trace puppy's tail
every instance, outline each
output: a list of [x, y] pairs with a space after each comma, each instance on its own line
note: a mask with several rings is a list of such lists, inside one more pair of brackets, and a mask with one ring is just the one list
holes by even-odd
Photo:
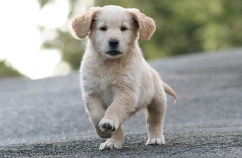
[[162, 82], [165, 92], [174, 97], [175, 98], [174, 105], [176, 103], [177, 99], [176, 93], [174, 91], [171, 87], [164, 82]]

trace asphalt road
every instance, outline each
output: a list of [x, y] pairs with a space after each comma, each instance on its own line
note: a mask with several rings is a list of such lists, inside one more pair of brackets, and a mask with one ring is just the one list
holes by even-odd
[[172, 87], [176, 92], [178, 96], [177, 104], [173, 104], [173, 98], [168, 96], [168, 105], [165, 118], [164, 132], [166, 140], [166, 144], [161, 146], [146, 146], [147, 135], [144, 111], [141, 111], [125, 123], [125, 140], [123, 146], [120, 150], [114, 150], [98, 151], [99, 145], [106, 140], [97, 137], [84, 109], [81, 93], [79, 86], [79, 73], [75, 72], [67, 76], [43, 79], [34, 81], [24, 78], [10, 78], [0, 79], [0, 157], [101, 157], [242, 157], [242, 48], [209, 53], [201, 53], [151, 61], [148, 63], [160, 73], [162, 79]]

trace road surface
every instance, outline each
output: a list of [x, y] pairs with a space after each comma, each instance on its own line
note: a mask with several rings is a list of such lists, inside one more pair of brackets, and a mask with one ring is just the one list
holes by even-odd
[[242, 48], [232, 49], [209, 53], [200, 53], [150, 61], [149, 64], [158, 71], [162, 79], [176, 91], [178, 98], [177, 103], [173, 104], [174, 99], [168, 95], [168, 104], [165, 118], [164, 133], [166, 140], [166, 144], [159, 146], [146, 146], [147, 134], [144, 111], [139, 112], [125, 123], [125, 138], [123, 146], [120, 150], [110, 150], [100, 151], [98, 150], [100, 143], [104, 142], [104, 139], [97, 137], [84, 109], [79, 83], [79, 76], [78, 71], [63, 77], [48, 78], [39, 80], [31, 80], [24, 78], [5, 78], [0, 79], [0, 157], [101, 157], [242, 157]]

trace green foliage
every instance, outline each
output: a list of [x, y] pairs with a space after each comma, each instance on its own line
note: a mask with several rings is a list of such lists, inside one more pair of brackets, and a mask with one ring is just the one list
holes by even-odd
[[[85, 46], [84, 44], [83, 44], [85, 40], [81, 40], [74, 38], [71, 32], [70, 31], [57, 28], [53, 30], [48, 30], [48, 29], [43, 26], [39, 26], [39, 30], [44, 34], [46, 34], [47, 38], [45, 38], [43, 44], [42, 43], [42, 48], [47, 49], [56, 49], [60, 51], [62, 56], [62, 60], [70, 65], [72, 69], [78, 69], [84, 52]], [[69, 0], [69, 8], [70, 8], [67, 21], [71, 21], [71, 20], [75, 15], [77, 11], [77, 7], [80, 2], [80, 0]], [[46, 4], [47, 6], [49, 2], [53, 2], [56, 0], [38, 0], [39, 3], [42, 9]], [[53, 38], [48, 38], [48, 33], [51, 31], [56, 35], [53, 40]], [[68, 23], [68, 25], [72, 25], [70, 24]]]
[[80, 61], [84, 52], [84, 46], [85, 45], [81, 44], [81, 41], [74, 38], [70, 33], [65, 31], [61, 31], [60, 29], [57, 29], [57, 35], [54, 40], [48, 40], [43, 43], [42, 47], [48, 49], [57, 49], [61, 51], [62, 56], [62, 60], [66, 61], [70, 65], [72, 69], [78, 69], [80, 64]]
[[1, 61], [0, 59], [0, 77], [8, 77], [23, 76], [21, 74], [10, 66], [6, 64], [5, 60]]
[[201, 51], [208, 51], [212, 50], [223, 49], [240, 46], [242, 45], [242, 1], [238, 0], [205, 0], [201, 1], [187, 0], [148, 0], [150, 1], [142, 0], [124, 0], [120, 1], [114, 0], [104, 0], [100, 1], [96, 1], [96, 6], [110, 5], [110, 4], [123, 6], [129, 8], [137, 8], [142, 12], [155, 20], [157, 27], [158, 28], [149, 42], [144, 42], [140, 40], [141, 46], [147, 59], [152, 58], [198, 52]]
[[48, 0], [37, 0], [39, 3], [41, 8], [42, 8], [50, 1]]
[[[182, 54], [221, 49], [242, 46], [242, 0], [205, 0], [201, 1], [187, 0], [122, 0], [96, 0], [95, 6], [114, 5], [119, 5], [126, 8], [138, 8], [143, 13], [155, 20], [157, 28], [153, 36], [150, 41], [145, 41], [139, 40], [142, 49], [144, 53], [145, 58], [149, 59]], [[56, 29], [57, 35], [54, 40], [47, 40], [43, 45], [44, 48], [57, 49], [61, 51], [63, 55], [63, 60], [68, 62], [73, 69], [78, 69], [82, 55], [84, 51], [83, 41], [78, 40], [72, 37], [71, 33], [67, 31], [66, 32]], [[70, 1], [70, 12], [69, 17], [71, 20], [74, 16], [77, 0]]]

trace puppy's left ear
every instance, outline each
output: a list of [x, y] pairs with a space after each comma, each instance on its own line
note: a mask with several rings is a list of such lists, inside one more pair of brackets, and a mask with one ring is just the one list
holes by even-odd
[[128, 10], [133, 18], [138, 22], [140, 34], [141, 39], [145, 40], [149, 40], [153, 34], [156, 29], [156, 26], [154, 20], [152, 18], [148, 17], [142, 13], [137, 9], [130, 9]]
[[77, 37], [79, 37], [81, 39], [85, 38], [88, 34], [89, 30], [90, 32], [92, 21], [94, 17], [100, 10], [100, 8], [98, 7], [93, 7], [95, 8], [90, 8], [92, 9], [88, 12], [82, 15], [75, 17], [72, 21], [72, 28]]

